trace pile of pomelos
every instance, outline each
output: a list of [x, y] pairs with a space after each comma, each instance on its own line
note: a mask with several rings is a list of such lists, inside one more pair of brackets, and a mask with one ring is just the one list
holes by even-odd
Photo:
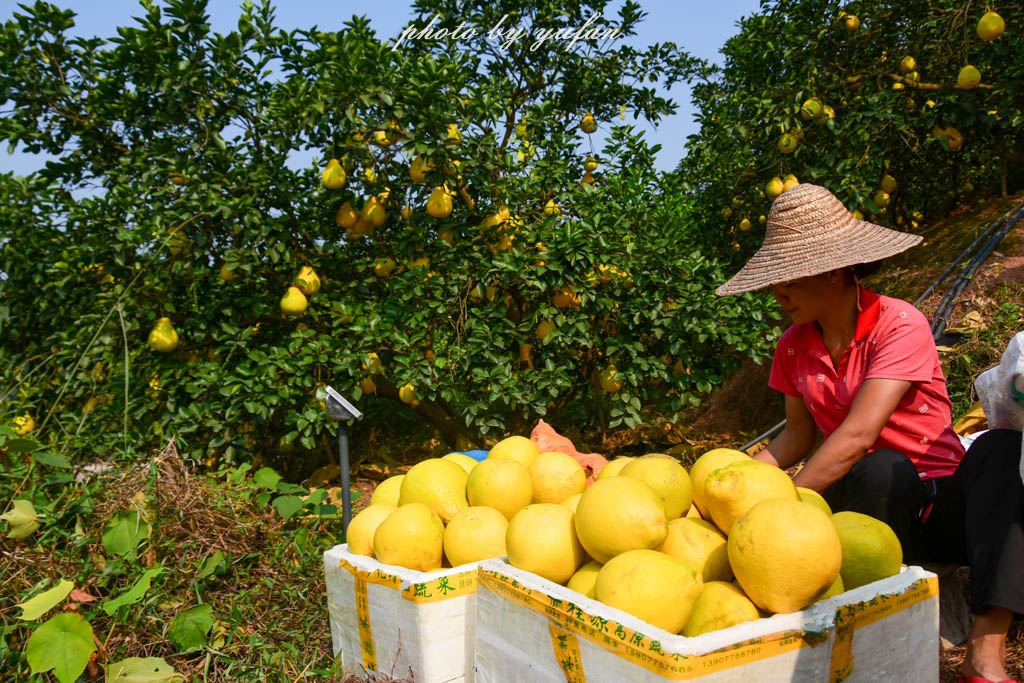
[[819, 600], [897, 573], [902, 565], [902, 549], [893, 531], [881, 521], [853, 512], [832, 513], [824, 499], [813, 491], [796, 487], [786, 472], [733, 449], [715, 449], [698, 458], [689, 472], [674, 457], [658, 453], [612, 460], [589, 487], [584, 469], [574, 458], [560, 452], [540, 452], [532, 440], [515, 435], [497, 444], [481, 462], [457, 453], [424, 461], [377, 486], [369, 505], [353, 519], [346, 533], [349, 550], [394, 565], [427, 572], [506, 555], [511, 565], [567, 587], [670, 632], [693, 636], [778, 613], [798, 611]]

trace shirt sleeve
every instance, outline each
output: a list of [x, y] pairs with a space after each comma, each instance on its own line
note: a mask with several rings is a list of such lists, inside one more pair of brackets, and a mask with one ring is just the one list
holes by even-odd
[[795, 357], [790, 351], [796, 352], [792, 345], [792, 334], [783, 334], [778, 343], [775, 350], [769, 380], [769, 386], [785, 394], [796, 397], [802, 396], [794, 384], [793, 370], [796, 366]]
[[915, 309], [897, 312], [892, 323], [877, 337], [872, 341], [872, 348], [865, 379], [877, 378], [924, 382], [931, 381], [937, 358], [937, 352], [933, 336], [927, 320], [924, 315]]

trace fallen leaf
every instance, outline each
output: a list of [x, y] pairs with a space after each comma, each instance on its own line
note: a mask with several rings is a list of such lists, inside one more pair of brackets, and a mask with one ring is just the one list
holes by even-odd
[[96, 597], [92, 596], [85, 591], [77, 588], [70, 591], [69, 597], [74, 601], [80, 603], [90, 603], [96, 601]]

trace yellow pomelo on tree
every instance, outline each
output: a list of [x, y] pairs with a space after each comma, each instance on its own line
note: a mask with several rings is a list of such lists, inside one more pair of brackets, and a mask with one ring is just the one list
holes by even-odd
[[537, 329], [537, 335], [538, 339], [542, 340], [554, 331], [556, 328], [554, 323], [550, 321], [544, 320], [539, 323]]
[[390, 477], [378, 484], [371, 495], [370, 504], [389, 504], [397, 507], [399, 504], [401, 484], [404, 479], [405, 475], [399, 474]]
[[549, 503], [530, 504], [517, 512], [509, 522], [506, 537], [506, 546], [509, 564], [519, 569], [531, 572], [556, 583], [565, 584], [582, 564], [585, 556], [573, 524], [573, 514], [561, 505]]
[[322, 182], [325, 187], [332, 190], [342, 189], [346, 181], [346, 174], [340, 163], [337, 159], [330, 159], [326, 167], [322, 173]]
[[548, 451], [539, 454], [528, 469], [533, 489], [532, 503], [560, 503], [571, 496], [582, 493], [586, 487], [586, 473], [582, 466], [571, 456], [557, 451]]
[[702, 591], [702, 581], [693, 568], [668, 555], [650, 549], [637, 549], [624, 552], [605, 563], [598, 574], [594, 591], [597, 600], [610, 606], [628, 613], [650, 624], [674, 634], [679, 633], [688, 621], [694, 604]]
[[788, 174], [783, 180], [783, 191], [791, 189], [799, 184], [799, 180], [796, 176], [792, 174]]
[[156, 351], [165, 353], [174, 351], [177, 347], [179, 340], [179, 336], [168, 317], [161, 317], [156, 322], [150, 332], [148, 338], [148, 344], [150, 348]]
[[830, 516], [833, 514], [829, 505], [825, 499], [816, 491], [802, 487], [797, 487], [797, 491], [800, 501], [813, 505], [817, 507]]
[[600, 479], [607, 479], [619, 476], [622, 469], [635, 458], [628, 456], [620, 456], [611, 461], [602, 469], [597, 478]]
[[745, 460], [732, 463], [709, 474], [705, 482], [705, 500], [712, 520], [718, 528], [728, 535], [733, 524], [746, 512], [760, 502], [770, 499], [783, 499], [799, 503], [799, 497], [791, 478], [782, 470], [775, 466], [753, 460]]
[[902, 564], [903, 552], [899, 539], [887, 524], [870, 516], [850, 511], [842, 511], [832, 515], [831, 519], [842, 546], [842, 567], [841, 571], [844, 588], [848, 590], [897, 574]]
[[704, 581], [729, 581], [734, 577], [730, 566], [726, 547], [727, 539], [713, 524], [700, 519], [678, 518], [669, 522], [667, 535], [659, 550], [694, 568]]
[[427, 201], [426, 207], [428, 214], [436, 218], [444, 218], [448, 216], [452, 213], [453, 205], [451, 197], [441, 186], [436, 186]]
[[380, 562], [425, 572], [440, 569], [442, 565], [444, 526], [439, 516], [429, 507], [421, 503], [409, 503], [400, 506], [388, 515], [378, 526], [374, 535], [373, 544], [374, 555]]
[[898, 184], [894, 177], [888, 174], [885, 174], [880, 182], [880, 186], [883, 191], [889, 194], [895, 193], [898, 188]]
[[411, 383], [405, 383], [399, 390], [399, 397], [400, 401], [408, 405], [411, 405], [416, 402], [416, 394], [414, 385]]
[[784, 191], [784, 182], [780, 177], [776, 176], [771, 179], [765, 186], [765, 194], [769, 200], [773, 200]]
[[911, 56], [905, 56], [901, 61], [899, 65], [899, 69], [901, 73], [906, 74], [916, 71], [917, 67], [916, 59]]
[[692, 492], [690, 479], [684, 467], [676, 460], [669, 456], [660, 458], [661, 454], [648, 454], [630, 462], [620, 471], [619, 476], [634, 478], [648, 485], [661, 501], [667, 520], [672, 520], [681, 517], [692, 505]]
[[528, 469], [516, 461], [488, 458], [478, 464], [468, 476], [466, 491], [469, 504], [473, 506], [486, 506], [494, 508], [501, 512], [507, 519], [511, 519], [515, 513], [530, 503], [533, 497], [533, 486]]
[[591, 560], [584, 564], [575, 572], [566, 585], [570, 589], [582, 594], [592, 599], [596, 598], [594, 589], [597, 577], [602, 567], [601, 563]]
[[758, 609], [740, 588], [727, 581], [710, 581], [703, 584], [702, 592], [694, 603], [689, 619], [682, 631], [682, 635], [692, 637], [733, 626], [761, 618]]
[[997, 39], [1002, 35], [1005, 30], [1005, 23], [1001, 16], [995, 12], [990, 10], [985, 13], [978, 22], [977, 29], [977, 35], [982, 39], [987, 41]]
[[796, 136], [790, 133], [786, 133], [779, 137], [777, 146], [779, 151], [783, 154], [790, 154], [795, 151], [798, 146], [798, 140]]
[[502, 557], [506, 555], [506, 535], [509, 521], [500, 512], [490, 507], [473, 506], [456, 514], [445, 528], [443, 542], [445, 556], [453, 567], [492, 558]]
[[300, 315], [308, 308], [308, 302], [305, 295], [296, 286], [290, 286], [280, 301], [280, 307], [282, 312], [287, 315]]
[[446, 455], [441, 458], [443, 460], [447, 460], [455, 463], [462, 467], [469, 475], [478, 463], [478, 461], [462, 453], [454, 452]]
[[610, 478], [597, 480], [585, 490], [576, 508], [575, 525], [581, 543], [592, 558], [603, 563], [628, 550], [639, 549], [653, 549], [661, 546], [667, 534], [667, 520], [661, 500], [648, 485], [629, 477], [617, 476]]
[[223, 281], [228, 282], [233, 281], [234, 277], [234, 269], [226, 262], [221, 264], [219, 271], [219, 276]]
[[528, 468], [540, 453], [538, 448], [534, 442], [526, 437], [516, 435], [507, 438], [494, 445], [487, 454], [486, 459], [510, 460]]
[[711, 472], [734, 462], [752, 459], [747, 454], [739, 450], [724, 448], [718, 448], [706, 452], [695, 461], [689, 473], [692, 489], [693, 502], [703, 519], [710, 519], [710, 514], [705, 503], [705, 480]]
[[399, 505], [403, 506], [410, 503], [421, 503], [428, 506], [433, 511], [446, 523], [460, 511], [469, 507], [466, 497], [466, 486], [468, 475], [459, 465], [439, 458], [431, 458], [416, 464], [407, 472], [400, 486]]
[[397, 506], [389, 504], [371, 504], [351, 519], [345, 537], [349, 552], [357, 555], [368, 556], [373, 556], [373, 539], [378, 526], [393, 512], [397, 509]]
[[975, 67], [971, 65], [966, 65], [960, 71], [957, 78], [957, 87], [964, 89], [971, 89], [980, 84], [982, 79], [980, 71]]
[[813, 97], [804, 102], [801, 108], [801, 116], [806, 120], [816, 119], [823, 114], [823, 103], [817, 97]]
[[312, 267], [308, 266], [302, 266], [299, 273], [296, 276], [293, 283], [303, 294], [308, 296], [316, 293], [320, 290], [321, 284], [320, 278]]
[[880, 209], [884, 209], [888, 206], [890, 202], [890, 198], [888, 193], [883, 190], [879, 190], [879, 191], [875, 193], [873, 199], [875, 203]]
[[755, 605], [772, 613], [788, 613], [803, 609], [831, 586], [840, 570], [843, 552], [838, 534], [828, 515], [814, 506], [796, 500], [768, 499], [756, 504], [737, 520], [728, 536], [727, 548], [730, 564], [741, 587]]
[[587, 134], [591, 134], [595, 132], [597, 128], [597, 124], [595, 118], [592, 113], [588, 112], [581, 118], [580, 127], [583, 132]]

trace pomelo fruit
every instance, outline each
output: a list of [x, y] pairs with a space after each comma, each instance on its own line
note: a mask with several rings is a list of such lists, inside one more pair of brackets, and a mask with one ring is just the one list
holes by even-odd
[[516, 461], [488, 458], [478, 464], [468, 478], [466, 489], [469, 505], [476, 506], [488, 506], [496, 509], [510, 520], [514, 514], [531, 502], [533, 495], [533, 488], [528, 469]]
[[778, 467], [757, 461], [749, 460], [736, 462], [714, 471], [707, 478], [705, 484], [705, 495], [711, 518], [717, 527], [726, 534], [730, 534], [731, 527], [745, 512], [761, 501], [777, 498], [799, 501], [795, 485], [786, 473]]
[[478, 463], [478, 461], [462, 453], [454, 452], [441, 457], [441, 459], [453, 462], [463, 468], [467, 474], [471, 473], [472, 471]]
[[667, 535], [659, 550], [694, 568], [704, 581], [729, 581], [734, 577], [729, 563], [726, 537], [711, 523], [697, 519], [679, 518], [669, 522]]
[[667, 520], [661, 501], [650, 487], [635, 479], [620, 476], [596, 481], [581, 496], [574, 518], [575, 526], [580, 542], [589, 555], [598, 562], [605, 563], [620, 553], [635, 549], [651, 549], [659, 547], [663, 542], [667, 533]]
[[527, 469], [540, 453], [538, 448], [534, 442], [528, 438], [521, 436], [511, 436], [497, 443], [489, 452], [486, 459], [496, 459], [516, 462]]
[[598, 573], [594, 589], [596, 600], [628, 613], [650, 624], [674, 634], [679, 633], [688, 621], [692, 608], [702, 589], [702, 580], [693, 568], [668, 555], [649, 549], [635, 549], [623, 553], [609, 560]]
[[740, 588], [726, 581], [710, 581], [703, 584], [702, 592], [695, 602], [688, 620], [682, 632], [683, 636], [692, 637], [758, 619], [760, 615], [757, 608]]
[[453, 567], [490, 558], [504, 557], [506, 553], [505, 539], [508, 525], [508, 521], [502, 513], [493, 508], [481, 506], [473, 506], [456, 514], [445, 528], [443, 542], [445, 556]]
[[594, 589], [597, 577], [602, 565], [591, 559], [578, 569], [568, 581], [567, 587], [592, 599], [596, 598]]
[[425, 504], [415, 502], [400, 506], [379, 524], [374, 535], [373, 544], [374, 556], [383, 563], [400, 566], [419, 571], [432, 571], [442, 567], [444, 526], [439, 516]]
[[903, 554], [901, 544], [895, 533], [887, 524], [868, 515], [850, 511], [842, 511], [832, 515], [831, 519], [838, 534], [842, 548], [842, 567], [841, 571], [843, 586], [848, 590], [897, 574], [901, 569]]
[[1005, 22], [999, 14], [990, 10], [985, 13], [978, 22], [977, 29], [977, 33], [980, 38], [987, 41], [997, 39], [1002, 35], [1005, 30]]
[[377, 527], [398, 507], [388, 504], [370, 504], [351, 519], [345, 537], [349, 552], [358, 555], [373, 556], [373, 540]]
[[769, 499], [757, 503], [736, 521], [728, 537], [727, 548], [730, 564], [738, 582], [752, 602], [759, 607], [772, 613], [788, 613], [803, 609], [831, 586], [839, 572], [842, 562], [842, 549], [838, 535], [828, 515], [812, 505], [795, 500]]
[[972, 89], [981, 83], [982, 77], [980, 71], [975, 67], [971, 65], [965, 65], [958, 74], [957, 83], [958, 87], [965, 89]]
[[509, 564], [517, 568], [534, 573], [556, 583], [565, 584], [582, 564], [585, 556], [573, 525], [573, 514], [562, 505], [550, 503], [529, 504], [517, 512], [510, 520], [506, 535], [506, 546]]
[[539, 455], [531, 464], [528, 469], [533, 489], [532, 503], [560, 503], [571, 496], [582, 493], [585, 489], [587, 476], [582, 466], [572, 456], [556, 451], [547, 451]]
[[720, 448], [708, 451], [699, 457], [694, 463], [690, 471], [690, 477], [692, 489], [693, 501], [703, 519], [709, 519], [710, 515], [705, 504], [705, 480], [711, 472], [734, 462], [752, 459], [745, 453], [734, 449]]
[[575, 514], [579, 501], [582, 496], [582, 493], [571, 496], [559, 503], [568, 509]]
[[625, 466], [635, 458], [627, 456], [621, 456], [611, 461], [603, 468], [598, 476], [598, 479], [605, 479], [617, 477]]
[[400, 485], [399, 507], [411, 503], [422, 503], [430, 507], [446, 524], [456, 514], [469, 506], [466, 497], [466, 484], [468, 476], [464, 469], [455, 463], [437, 458], [431, 458], [416, 464], [407, 472]]
[[620, 472], [619, 477], [629, 477], [646, 483], [655, 493], [662, 502], [667, 519], [671, 520], [682, 516], [692, 504], [692, 494], [689, 476], [683, 466], [673, 458], [659, 454], [649, 454], [627, 463]]
[[395, 475], [386, 479], [377, 486], [371, 495], [370, 504], [389, 504], [395, 507], [399, 505], [400, 488], [405, 475]]
[[814, 490], [802, 487], [796, 487], [799, 499], [803, 502], [813, 505], [817, 507], [830, 516], [833, 514], [829, 505], [825, 499], [818, 493]]

